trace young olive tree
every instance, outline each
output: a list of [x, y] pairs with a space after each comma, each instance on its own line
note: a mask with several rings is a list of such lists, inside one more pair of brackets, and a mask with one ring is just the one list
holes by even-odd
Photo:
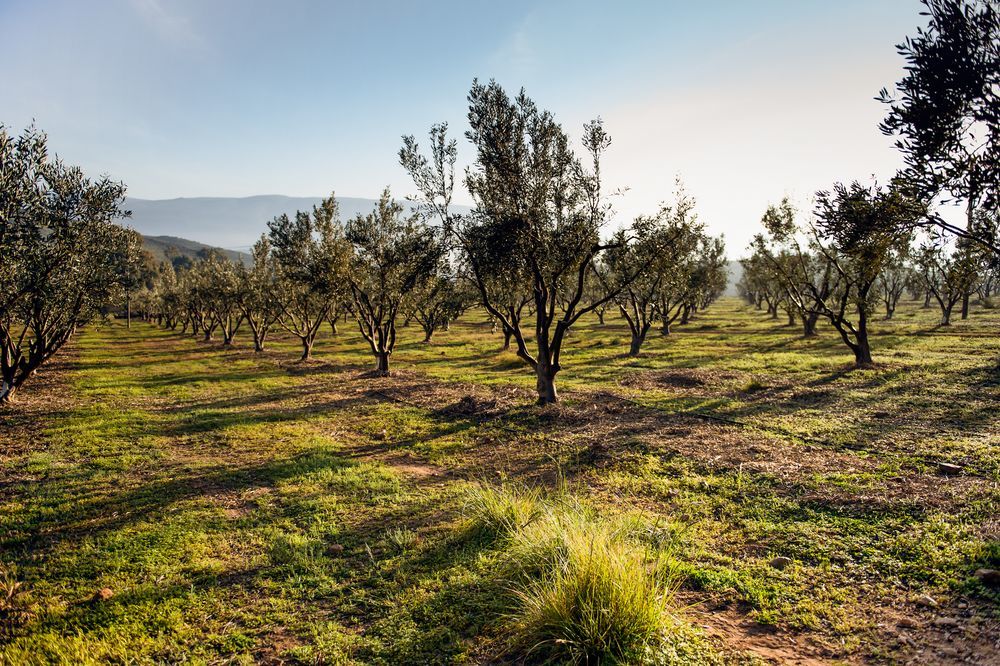
[[352, 310], [362, 335], [376, 360], [374, 376], [388, 376], [390, 372], [389, 361], [396, 345], [396, 322], [406, 299], [413, 293], [423, 290], [438, 272], [445, 255], [445, 247], [436, 233], [415, 214], [404, 217], [402, 205], [393, 200], [387, 187], [372, 212], [366, 215], [358, 215], [346, 225], [346, 239], [352, 250], [347, 278], [352, 296]]
[[686, 306], [682, 318], [682, 324], [686, 324], [691, 317], [706, 309], [723, 294], [728, 284], [728, 262], [726, 255], [724, 238], [700, 235], [694, 268], [690, 276], [689, 302]]
[[240, 303], [245, 285], [241, 278], [239, 267], [218, 251], [210, 251], [207, 256], [198, 262], [199, 268], [198, 273], [199, 283], [198, 287], [210, 316], [223, 337], [223, 346], [231, 347], [237, 334], [245, 319]]
[[[406, 137], [399, 157], [420, 191], [426, 207], [435, 211], [460, 247], [483, 306], [514, 338], [518, 356], [534, 371], [539, 405], [558, 402], [555, 380], [562, 367], [561, 357], [567, 332], [580, 317], [607, 302], [636, 278], [644, 266], [627, 276], [602, 298], [584, 300], [587, 283], [597, 260], [611, 245], [601, 241], [601, 231], [610, 214], [602, 189], [600, 161], [611, 140], [598, 119], [584, 126], [583, 144], [590, 158], [586, 167], [571, 149], [569, 139], [550, 113], [540, 110], [523, 91], [512, 99], [496, 81], [484, 85], [475, 80], [469, 94], [469, 128], [466, 135], [476, 150], [476, 159], [466, 173], [466, 184], [476, 208], [467, 216], [454, 215], [450, 209], [457, 149], [454, 141], [448, 141], [444, 124], [432, 127], [430, 160], [421, 154], [413, 137]], [[530, 322], [515, 306], [511, 293], [531, 295]]]
[[981, 258], [983, 253], [979, 246], [966, 239], [961, 238], [952, 246], [947, 237], [940, 233], [931, 237], [919, 247], [916, 257], [916, 269], [925, 290], [938, 304], [941, 314], [940, 325], [945, 326], [950, 325], [954, 307], [976, 289]]
[[[697, 246], [697, 228], [693, 219], [679, 209], [664, 206], [656, 216], [641, 216], [635, 220], [631, 229], [617, 232], [613, 237], [613, 245], [604, 255], [602, 283], [607, 287], [622, 281], [628, 282], [615, 296], [614, 301], [627, 324], [631, 335], [629, 356], [638, 355], [650, 329], [660, 315], [660, 298], [667, 282], [679, 263], [686, 262]], [[634, 237], [634, 242], [627, 242], [629, 233]], [[638, 277], [630, 279], [637, 271]]]
[[759, 270], [765, 272], [788, 310], [801, 321], [804, 338], [817, 336], [817, 325], [823, 311], [815, 306], [817, 302], [825, 302], [831, 295], [836, 279], [833, 265], [823, 253], [815, 238], [810, 236], [807, 243], [803, 244], [802, 232], [796, 221], [797, 212], [786, 196], [778, 206], [770, 205], [761, 220], [766, 233], [756, 235], [751, 244], [753, 259], [759, 263]]
[[424, 343], [430, 343], [434, 334], [438, 329], [447, 327], [450, 323], [462, 315], [476, 300], [475, 294], [471, 291], [448, 260], [444, 259], [439, 264], [439, 268], [422, 286], [414, 290], [410, 306], [413, 316], [418, 322], [424, 332]]
[[241, 264], [237, 267], [241, 288], [238, 292], [238, 304], [253, 336], [254, 350], [259, 353], [264, 351], [267, 337], [282, 315], [282, 301], [279, 293], [278, 272], [269, 239], [266, 235], [262, 235], [251, 249], [252, 264], [248, 267]]
[[0, 404], [9, 403], [25, 382], [68, 341], [75, 331], [114, 304], [123, 302], [124, 280], [139, 245], [135, 232], [117, 225], [115, 220], [129, 215], [122, 208], [125, 186], [105, 178], [92, 182], [79, 169], [48, 158], [46, 136], [31, 127], [16, 138], [0, 125]]
[[279, 325], [299, 339], [302, 347], [301, 362], [310, 359], [315, 339], [322, 324], [327, 320], [334, 300], [332, 296], [338, 292], [346, 264], [348, 250], [339, 221], [339, 206], [332, 195], [313, 208], [312, 213], [299, 211], [292, 217], [281, 215], [269, 222], [268, 239], [272, 247], [282, 308]]
[[895, 248], [909, 236], [917, 220], [926, 215], [926, 206], [894, 187], [883, 189], [877, 186], [865, 187], [856, 182], [848, 186], [838, 183], [829, 191], [817, 192], [816, 219], [813, 229], [817, 249], [830, 264], [836, 277], [836, 284], [827, 298], [813, 289], [814, 307], [828, 319], [854, 354], [856, 366], [871, 365], [872, 359], [868, 326], [874, 304], [874, 290], [878, 277]]
[[897, 245], [889, 250], [883, 267], [877, 277], [877, 289], [885, 310], [885, 320], [892, 319], [898, 304], [912, 275], [912, 268], [909, 263], [912, 239], [908, 235], [902, 237]]

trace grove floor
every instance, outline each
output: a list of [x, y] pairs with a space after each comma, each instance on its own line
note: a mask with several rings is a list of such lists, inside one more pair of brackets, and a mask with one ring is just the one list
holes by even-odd
[[[653, 333], [639, 358], [628, 358], [628, 332], [619, 320], [587, 321], [572, 333], [559, 382], [563, 403], [553, 408], [534, 407], [531, 376], [474, 311], [424, 345], [417, 325], [403, 329], [392, 378], [371, 379], [363, 341], [348, 325], [318, 340], [313, 361], [300, 365], [294, 340], [279, 338], [261, 355], [242, 337], [231, 350], [140, 323], [90, 327], [0, 415], [0, 664], [65, 663], [503, 663], [509, 597], [490, 545], [469, 537], [462, 510], [471, 485], [511, 481], [571, 491], [603, 514], [635, 520], [647, 545], [668, 558], [679, 582], [676, 613], [711, 640], [721, 661], [791, 663], [1000, 663], [1000, 593], [974, 577], [978, 568], [1000, 568], [1000, 311], [975, 307], [970, 319], [939, 328], [935, 312], [907, 302], [872, 337], [877, 366], [859, 371], [831, 329], [812, 340], [733, 299], [725, 299], [668, 337]], [[938, 462], [961, 465], [961, 475], [941, 475]]]

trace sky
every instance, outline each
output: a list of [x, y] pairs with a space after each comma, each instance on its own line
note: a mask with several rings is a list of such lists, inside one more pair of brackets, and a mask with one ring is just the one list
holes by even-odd
[[[806, 211], [813, 193], [838, 181], [888, 179], [902, 159], [876, 126], [886, 111], [874, 95], [901, 78], [903, 62], [894, 47], [922, 23], [917, 0], [539, 1], [429, 1], [93, 0], [0, 0], [0, 58], [5, 78], [0, 90], [0, 123], [17, 132], [34, 120], [62, 159], [125, 182], [132, 197], [251, 196], [261, 194], [374, 197], [388, 184], [400, 198], [415, 190], [395, 158], [403, 134], [425, 135], [431, 123], [446, 121], [459, 141], [460, 163], [467, 164], [473, 151], [464, 138], [467, 93], [473, 78], [495, 79], [512, 92], [522, 87], [577, 139], [584, 122], [600, 115], [613, 139], [603, 166], [607, 189], [626, 189], [614, 202], [617, 225], [672, 199], [677, 176], [698, 202], [699, 217], [713, 233], [725, 233], [730, 257], [741, 256], [767, 205], [788, 196]], [[465, 191], [455, 194], [458, 203], [471, 202]]]

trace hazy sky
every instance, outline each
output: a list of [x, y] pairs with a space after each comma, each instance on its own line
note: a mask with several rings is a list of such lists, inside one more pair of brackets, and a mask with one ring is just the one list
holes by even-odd
[[[228, 0], [0, 0], [0, 57], [5, 67], [0, 93], [0, 122], [19, 130], [34, 119], [63, 159], [127, 182], [131, 196], [147, 198], [273, 194], [317, 196], [329, 193], [373, 197], [388, 183], [400, 197], [413, 191], [395, 156], [402, 133], [424, 134], [431, 123], [447, 119], [458, 137], [465, 128], [465, 96], [473, 78], [495, 78], [511, 90], [522, 86], [576, 137], [583, 122], [600, 114], [614, 140], [605, 165], [608, 186], [631, 188], [615, 205], [624, 220], [671, 197], [677, 173], [698, 201], [701, 219], [715, 232], [726, 232], [731, 256], [740, 255], [767, 204], [789, 194], [806, 206], [811, 193], [838, 180], [889, 176], [901, 160], [876, 125], [885, 111], [872, 97], [901, 77], [902, 61], [893, 47], [922, 22], [917, 0], [620, 1], [295, 2]], [[463, 137], [459, 155], [467, 160], [472, 152]]]

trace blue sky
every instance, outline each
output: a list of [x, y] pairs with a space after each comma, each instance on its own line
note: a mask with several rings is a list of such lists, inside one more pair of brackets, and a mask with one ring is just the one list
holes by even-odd
[[[894, 47], [921, 22], [917, 0], [634, 2], [339, 2], [203, 0], [0, 0], [0, 57], [5, 64], [0, 96], [0, 122], [18, 130], [33, 120], [50, 134], [51, 146], [66, 160], [125, 181], [132, 196], [151, 198], [269, 194], [375, 196], [388, 183], [400, 197], [412, 189], [395, 159], [401, 133], [423, 134], [431, 123], [447, 119], [457, 136], [464, 130], [465, 95], [473, 78], [495, 78], [510, 88], [522, 87], [576, 135], [585, 120], [601, 115], [614, 140], [605, 166], [609, 186], [630, 188], [616, 203], [622, 221], [670, 197], [678, 173], [699, 202], [700, 216], [713, 231], [726, 233], [732, 257], [740, 254], [767, 204], [789, 194], [806, 208], [811, 193], [838, 180], [890, 176], [900, 161], [876, 126], [884, 111], [873, 99], [879, 88], [900, 79], [902, 62]], [[467, 160], [471, 152], [462, 140], [459, 154]]]

